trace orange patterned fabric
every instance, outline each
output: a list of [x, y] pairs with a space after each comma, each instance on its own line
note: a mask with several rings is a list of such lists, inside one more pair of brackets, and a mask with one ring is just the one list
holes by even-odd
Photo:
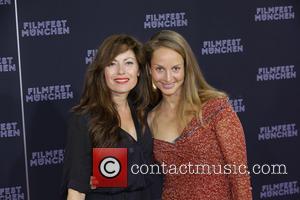
[[[202, 115], [203, 117], [202, 123], [194, 117], [187, 125], [178, 139], [173, 143], [168, 142], [156, 139], [154, 141], [154, 155], [156, 160], [167, 165], [166, 170], [170, 172], [164, 175], [163, 200], [181, 200], [185, 199], [194, 200], [248, 200], [252, 198], [249, 174], [242, 174], [245, 168], [240, 168], [242, 173], [239, 173], [235, 167], [242, 165], [247, 166], [246, 149], [243, 129], [235, 112], [226, 98], [216, 98], [208, 101], [203, 107]], [[184, 174], [179, 174], [179, 168], [181, 164], [181, 172], [188, 172]], [[176, 165], [178, 174], [173, 170]], [[227, 174], [231, 171], [233, 173]], [[190, 173], [189, 170], [194, 173]]]

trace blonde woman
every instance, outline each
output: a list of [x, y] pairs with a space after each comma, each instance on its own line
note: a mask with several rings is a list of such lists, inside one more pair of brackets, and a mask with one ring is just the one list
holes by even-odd
[[[195, 199], [220, 200], [248, 200], [252, 198], [249, 176], [246, 170], [247, 162], [245, 140], [242, 126], [236, 114], [232, 108], [225, 93], [219, 91], [208, 84], [200, 70], [196, 59], [189, 45], [181, 35], [173, 31], [164, 30], [155, 34], [145, 45], [146, 59], [155, 88], [155, 107], [148, 115], [148, 122], [154, 138], [154, 155], [156, 160], [165, 166], [164, 186], [162, 199], [169, 200]], [[236, 172], [237, 166], [243, 166], [240, 171]], [[175, 165], [179, 171], [174, 170]]]

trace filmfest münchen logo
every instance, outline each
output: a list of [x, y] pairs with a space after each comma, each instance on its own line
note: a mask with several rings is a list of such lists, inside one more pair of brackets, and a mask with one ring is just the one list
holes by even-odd
[[241, 53], [244, 51], [244, 47], [242, 43], [242, 39], [240, 38], [235, 38], [233, 39], [223, 39], [219, 40], [203, 41], [203, 45], [201, 51], [202, 55], [223, 54], [236, 53]]
[[295, 181], [283, 182], [270, 184], [261, 186], [260, 199], [272, 199], [276, 198], [281, 197], [281, 199], [289, 199], [289, 196], [296, 195], [300, 193], [298, 182], [297, 180], [293, 180]]
[[70, 28], [66, 19], [55, 20], [39, 21], [35, 21], [23, 22], [23, 27], [21, 31], [21, 36], [24, 37], [39, 37], [44, 36], [61, 35], [65, 35], [70, 34]]
[[55, 101], [64, 100], [73, 99], [73, 92], [71, 86], [71, 84], [65, 84], [63, 85], [52, 85], [48, 86], [36, 87], [27, 88], [27, 93], [25, 96], [26, 101], [27, 103], [34, 102], [53, 101]]
[[259, 128], [258, 140], [261, 141], [268, 140], [281, 139], [286, 138], [297, 137], [298, 135], [298, 131], [296, 125], [296, 123], [292, 123], [286, 124], [282, 123], [284, 124], [279, 124], [268, 126], [264, 126]]
[[128, 172], [127, 169], [127, 165], [128, 155], [127, 148], [93, 148], [93, 176], [94, 178], [93, 185], [97, 187], [127, 187], [128, 183], [127, 176]]
[[266, 7], [262, 7], [256, 8], [256, 13], [254, 17], [254, 18], [256, 22], [265, 21], [271, 21], [286, 20], [290, 20], [295, 19], [295, 14], [293, 10], [293, 6], [289, 5], [290, 6], [284, 6]]
[[290, 79], [296, 79], [296, 72], [295, 65], [279, 65], [281, 66], [263, 67], [258, 68], [258, 72], [256, 77], [256, 81], [258, 82], [267, 81], [274, 81]]
[[165, 28], [175, 27], [179, 27], [188, 26], [188, 20], [186, 17], [186, 13], [184, 12], [178, 12], [174, 13], [163, 13], [155, 14], [157, 13], [147, 14], [145, 15], [144, 28], [145, 29]]

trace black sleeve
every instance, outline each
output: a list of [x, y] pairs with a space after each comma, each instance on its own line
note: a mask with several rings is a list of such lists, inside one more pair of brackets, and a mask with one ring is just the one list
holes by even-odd
[[150, 187], [152, 199], [155, 200], [161, 200], [162, 196], [163, 180], [163, 174], [156, 174], [152, 175], [152, 183]]
[[70, 118], [68, 125], [67, 142], [65, 149], [64, 163], [63, 168], [63, 173], [62, 196], [66, 196], [67, 190], [69, 187], [79, 192], [83, 193], [87, 193], [90, 189], [90, 184], [91, 168], [91, 147], [89, 135], [87, 125], [87, 120], [85, 117], [73, 114]]

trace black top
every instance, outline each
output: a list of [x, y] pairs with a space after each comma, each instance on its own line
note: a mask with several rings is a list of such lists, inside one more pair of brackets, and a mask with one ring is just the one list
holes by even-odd
[[65, 153], [63, 170], [62, 199], [66, 199], [67, 189], [71, 188], [82, 193], [86, 193], [86, 200], [94, 200], [98, 199], [105, 200], [121, 200], [125, 199], [132, 200], [156, 200], [161, 199], [162, 181], [162, 175], [138, 174], [132, 174], [130, 169], [132, 164], [136, 164], [140, 165], [145, 164], [153, 164], [153, 140], [149, 128], [146, 128], [145, 132], [142, 134], [141, 126], [138, 122], [135, 109], [131, 105], [130, 108], [137, 135], [137, 141], [128, 133], [120, 127], [116, 133], [121, 135], [121, 144], [117, 147], [124, 147], [128, 149], [128, 188], [104, 188], [90, 189], [90, 178], [92, 174], [92, 146], [87, 126], [88, 122], [87, 117], [74, 114], [70, 119], [68, 131], [67, 144], [65, 149]]

